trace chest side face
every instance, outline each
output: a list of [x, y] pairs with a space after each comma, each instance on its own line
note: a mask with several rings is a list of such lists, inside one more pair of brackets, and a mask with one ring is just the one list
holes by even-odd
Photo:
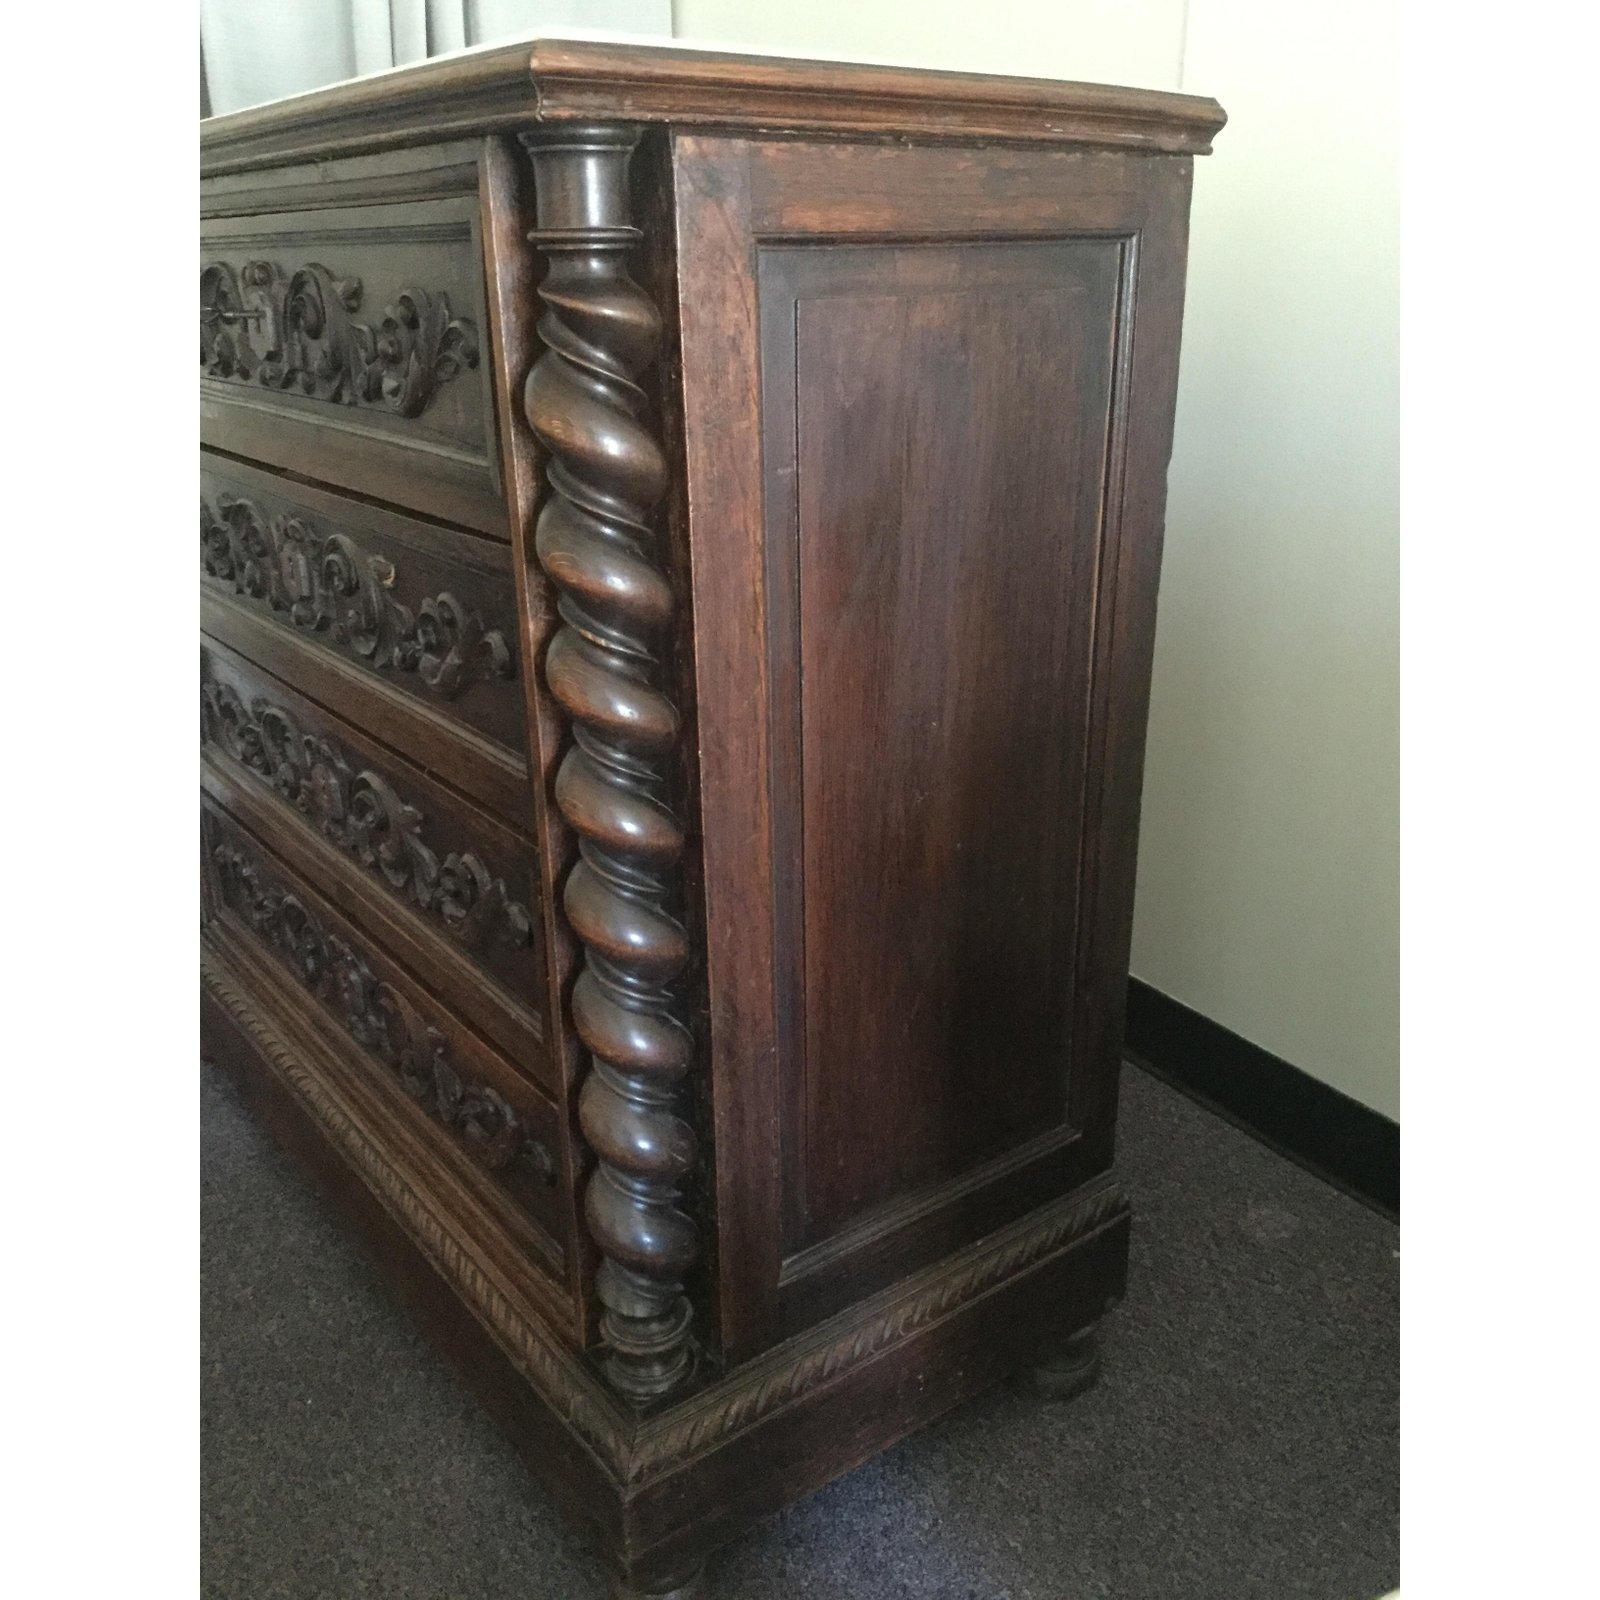
[[1143, 709], [1175, 365], [1188, 164], [1108, 155], [870, 148], [681, 139], [676, 148], [685, 395], [724, 1312], [734, 1348], [790, 1333], [1087, 1179], [1109, 1163]]
[[766, 478], [772, 658], [782, 674], [774, 803], [792, 1010], [784, 1241], [790, 1260], [860, 1227], [898, 1197], [953, 1179], [1031, 1139], [1067, 1132], [1089, 710], [1122, 247], [1118, 241], [780, 246], [762, 254], [763, 386], [772, 414]]

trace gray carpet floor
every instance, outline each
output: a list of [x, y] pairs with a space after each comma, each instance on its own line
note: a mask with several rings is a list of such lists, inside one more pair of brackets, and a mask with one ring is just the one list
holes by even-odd
[[[1108, 1322], [1106, 1370], [1097, 1388], [1071, 1404], [1050, 1406], [1018, 1383], [972, 1402], [730, 1546], [712, 1568], [710, 1600], [1371, 1600], [1398, 1584], [1398, 1236], [1395, 1228], [1138, 1070], [1124, 1071], [1120, 1168], [1136, 1209], [1129, 1297]], [[203, 1074], [202, 1591], [217, 1600], [597, 1600], [605, 1592], [596, 1567], [497, 1433], [405, 1320], [299, 1174], [249, 1119], [219, 1074]]]

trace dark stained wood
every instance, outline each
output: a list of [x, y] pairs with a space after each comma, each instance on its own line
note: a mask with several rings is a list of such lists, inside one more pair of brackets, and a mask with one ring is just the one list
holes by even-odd
[[1082, 1329], [1068, 1340], [1045, 1361], [1033, 1365], [1031, 1375], [1035, 1388], [1048, 1399], [1059, 1401], [1070, 1400], [1091, 1387], [1100, 1372], [1102, 1353], [1099, 1340], [1099, 1326], [1097, 1322]]
[[[716, 1291], [723, 1354], [734, 1362], [763, 1347], [775, 1320], [780, 1265], [782, 1174], [774, 1143], [779, 1118], [775, 1005], [795, 955], [764, 935], [774, 927], [770, 769], [782, 752], [769, 746], [765, 707], [779, 662], [769, 662], [761, 479], [763, 430], [759, 373], [759, 305], [749, 262], [747, 164], [715, 160], [695, 138], [673, 134], [671, 165], [676, 200], [677, 278], [685, 467], [694, 622], [692, 640], [696, 686], [741, 683], [721, 717], [697, 716], [708, 1029], [716, 1080], [712, 1120], [713, 1146], [730, 1157], [715, 1163]], [[690, 387], [688, 370], [718, 375]], [[719, 530], [715, 539], [691, 537], [696, 528]]]
[[[202, 1057], [236, 1083], [253, 1111], [316, 1181], [432, 1342], [452, 1361], [560, 1505], [609, 1548], [620, 1540], [622, 1517], [614, 1477], [593, 1452], [576, 1443], [561, 1411], [540, 1396], [443, 1266], [444, 1249], [431, 1254], [420, 1246], [414, 1220], [356, 1157], [385, 1124], [375, 1113], [359, 1130], [348, 1120], [357, 1102], [335, 1089], [340, 1065], [333, 1042], [304, 1036], [268, 980], [270, 969], [228, 959], [229, 933], [224, 927], [208, 942], [202, 964], [201, 1027]], [[506, 1286], [508, 1302], [542, 1326], [563, 1327], [560, 1307], [541, 1291], [542, 1272], [532, 1271], [507, 1239], [478, 1256], [481, 1271]], [[441, 1175], [419, 1159], [410, 1161], [399, 1137], [384, 1140], [385, 1154], [418, 1204]], [[314, 1061], [318, 1099], [306, 1099]]]
[[1073, 148], [1033, 150], [851, 145], [764, 141], [752, 150], [747, 176], [750, 229], [764, 240], [881, 237], [988, 240], [1123, 235], [1141, 228], [1163, 196], [1187, 191], [1192, 164], [1187, 158], [1153, 155], [1134, 158], [1112, 152]]
[[1213, 101], [1087, 86], [545, 41], [441, 62], [212, 121], [204, 130], [202, 339], [207, 411], [202, 554], [204, 1043], [331, 1185], [419, 1313], [598, 1546], [620, 1595], [691, 1594], [715, 1545], [1007, 1373], [1038, 1367], [1058, 1392], [1092, 1378], [1087, 1333], [1124, 1288], [1129, 1214], [1111, 1170], [1145, 714], [1180, 321], [1191, 160], [1223, 121]]
[[[691, 523], [720, 533], [694, 550], [698, 714], [717, 1152], [718, 1220], [725, 1349], [748, 1355], [1105, 1166], [1115, 1099], [1117, 964], [1125, 971], [1132, 838], [1100, 848], [1108, 785], [1126, 780], [1107, 760], [1107, 738], [1124, 723], [1128, 649], [1148, 649], [1152, 616], [1119, 635], [1118, 587], [1127, 550], [1156, 538], [1168, 447], [1176, 325], [1170, 262], [1181, 259], [1188, 163], [1071, 151], [997, 152], [807, 145], [678, 135], [674, 142]], [[835, 1191], [821, 1228], [804, 1215], [809, 1186]], [[810, 376], [797, 356], [809, 339], [834, 358]], [[752, 415], [729, 391], [760, 396]]]
[[693, 1062], [694, 1042], [678, 993], [693, 950], [680, 913], [685, 830], [671, 787], [682, 725], [664, 669], [674, 598], [658, 554], [655, 515], [668, 483], [665, 457], [647, 418], [648, 399], [641, 382], [660, 348], [660, 312], [628, 272], [637, 231], [629, 220], [628, 175], [638, 131], [598, 126], [523, 135], [534, 170], [539, 244], [549, 258], [538, 330], [544, 349], [529, 371], [523, 397], [528, 426], [548, 453], [545, 502], [536, 522], [536, 557], [558, 596], [559, 627], [544, 651], [545, 687], [570, 721], [572, 734], [553, 789], [562, 818], [579, 842], [579, 859], [566, 878], [562, 907], [584, 953], [571, 998], [572, 1024], [593, 1059], [578, 1105], [582, 1132], [597, 1162], [585, 1190], [585, 1217], [602, 1258], [595, 1283], [612, 1382], [640, 1405], [680, 1387], [692, 1369], [691, 1310], [683, 1282], [700, 1255], [697, 1229], [682, 1207], [682, 1191], [696, 1163], [696, 1135], [678, 1102]]
[[1007, 1231], [735, 1373], [642, 1425], [609, 1406], [598, 1382], [579, 1365], [546, 1364], [560, 1346], [524, 1284], [503, 1295], [505, 1239], [481, 1228], [468, 1246], [434, 1226], [435, 1209], [416, 1204], [438, 1177], [391, 1138], [379, 1146], [356, 1124], [328, 1045], [305, 1037], [263, 976], [232, 965], [225, 929], [221, 946], [202, 952], [202, 1046], [207, 1058], [232, 1075], [281, 1141], [304, 1163], [368, 1245], [374, 1260], [436, 1347], [454, 1362], [542, 1483], [595, 1542], [609, 1570], [642, 1591], [659, 1590], [750, 1523], [819, 1486], [1001, 1377], [1046, 1359], [1067, 1333], [1092, 1325], [1125, 1290], [1129, 1212], [1116, 1189], [1097, 1189]]
[[597, 1257], [582, 1218], [582, 1197], [593, 1163], [579, 1131], [578, 1108], [586, 1061], [566, 1003], [578, 969], [579, 947], [560, 908], [560, 888], [575, 856], [575, 845], [552, 798], [563, 746], [562, 718], [544, 688], [543, 653], [558, 623], [554, 599], [538, 564], [532, 538], [541, 482], [537, 447], [521, 405], [521, 388], [541, 346], [530, 314], [541, 269], [528, 237], [536, 221], [520, 155], [511, 140], [492, 137], [481, 142], [478, 168], [493, 370], [512, 551], [512, 587], [521, 630], [519, 660], [534, 780], [529, 798], [544, 889], [539, 906], [546, 963], [545, 988], [553, 1021], [548, 1042], [552, 1061], [560, 1077], [566, 1122], [563, 1185], [575, 1248], [570, 1252], [572, 1292], [591, 1336], [597, 1332], [599, 1314], [593, 1291]]
[[1067, 243], [786, 247], [762, 252], [763, 378], [773, 443], [767, 475], [775, 655], [794, 659], [774, 720], [796, 769], [775, 796], [785, 836], [797, 977], [785, 1148], [786, 1252], [813, 1247], [892, 1197], [951, 1178], [1065, 1121], [1089, 678], [1122, 250], [1115, 239]]
[[473, 138], [340, 160], [318, 160], [299, 165], [210, 176], [202, 179], [202, 214], [208, 218], [281, 212], [326, 206], [367, 205], [438, 198], [458, 194], [478, 197], [484, 140]]
[[528, 126], [536, 122], [605, 118], [707, 127], [968, 141], [1003, 140], [1204, 154], [1226, 119], [1216, 101], [1196, 96], [1031, 78], [750, 56], [735, 53], [590, 41], [540, 39], [438, 60], [208, 119], [202, 123], [202, 172], [216, 174]]
[[411, 1099], [442, 1160], [467, 1156], [519, 1209], [501, 1208], [554, 1271], [560, 1271], [562, 1215], [554, 1176], [558, 1118], [553, 1104], [513, 1073], [506, 1062], [437, 1008], [408, 973], [382, 955], [310, 885], [294, 875], [218, 804], [203, 809], [203, 835], [218, 917], [238, 931], [254, 955], [276, 962], [378, 1065], [373, 1082], [396, 1085]]
[[539, 98], [540, 117], [549, 120], [606, 115], [707, 127], [933, 139], [1001, 139], [1203, 154], [1226, 119], [1216, 101], [1194, 96], [1043, 79], [752, 56], [681, 48], [646, 49], [597, 41], [539, 40], [532, 45], [531, 67]]
[[545, 1042], [543, 961], [535, 915], [541, 894], [528, 843], [406, 761], [220, 644], [202, 647], [202, 731], [205, 753], [215, 769], [211, 781], [256, 823], [281, 835], [281, 843], [344, 908], [404, 947], [412, 966], [422, 964], [472, 1021], [531, 1075], [549, 1086], [555, 1076]]
[[[807, 1402], [766, 1412], [764, 1425], [643, 1486], [632, 1507], [642, 1537], [672, 1556], [713, 1548], [741, 1528], [865, 1461], [901, 1437], [1009, 1373], [1028, 1370], [1066, 1341], [1062, 1334], [1094, 1323], [1125, 1291], [1129, 1221], [1125, 1204], [1112, 1204], [1058, 1250], [1042, 1256], [982, 1297], [967, 1300], [951, 1315], [925, 1323], [917, 1321], [915, 1296], [873, 1303], [873, 1312], [912, 1321], [913, 1331], [868, 1362], [848, 1364], [837, 1380], [808, 1394]], [[838, 1329], [830, 1323], [799, 1347], [815, 1360], [837, 1357]], [[946, 1286], [959, 1282], [971, 1268], [957, 1256], [944, 1271]], [[774, 1377], [764, 1361], [752, 1365], [746, 1385]], [[779, 1368], [806, 1359], [796, 1349]], [[701, 1403], [702, 1413], [717, 1405], [714, 1392]], [[877, 1325], [869, 1315], [859, 1319], [869, 1330]]]
[[201, 620], [204, 634], [233, 648], [324, 705], [338, 708], [339, 713], [394, 749], [405, 751], [414, 761], [516, 826], [525, 824], [529, 809], [526, 759], [481, 736], [360, 667], [349, 664], [202, 585]]
[[472, 729], [520, 758], [526, 748], [526, 721], [518, 679], [517, 613], [512, 603], [508, 553], [503, 546], [307, 484], [295, 484], [236, 460], [207, 452], [202, 463], [200, 564], [203, 587], [323, 651], [331, 652], [439, 715]]
[[482, 258], [475, 193], [208, 218], [201, 225], [201, 434], [208, 445], [302, 473], [315, 457], [316, 476], [354, 490], [504, 536], [505, 518], [486, 343]]

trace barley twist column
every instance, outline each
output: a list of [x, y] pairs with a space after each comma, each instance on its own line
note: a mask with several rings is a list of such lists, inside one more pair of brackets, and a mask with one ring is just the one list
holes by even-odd
[[580, 858], [567, 880], [563, 906], [585, 953], [572, 1004], [574, 1025], [592, 1060], [579, 1103], [580, 1125], [598, 1160], [584, 1198], [587, 1223], [603, 1260], [597, 1277], [608, 1377], [626, 1398], [641, 1404], [680, 1384], [690, 1366], [690, 1309], [682, 1283], [698, 1252], [695, 1228], [681, 1206], [681, 1187], [695, 1160], [695, 1138], [678, 1105], [692, 1047], [673, 992], [690, 955], [685, 930], [675, 913], [685, 835], [666, 798], [679, 735], [678, 714], [663, 687], [663, 660], [673, 609], [671, 590], [657, 560], [650, 520], [668, 480], [661, 449], [644, 423], [647, 402], [639, 381], [657, 353], [662, 330], [656, 308], [628, 273], [627, 257], [641, 236], [628, 222], [627, 175], [637, 130], [571, 125], [521, 135], [534, 167], [538, 227], [530, 237], [548, 258], [539, 331], [544, 347], [525, 384], [525, 415], [546, 452], [546, 492], [534, 540], [540, 564], [557, 591], [561, 625], [548, 647], [544, 671], [549, 691], [570, 720], [571, 742], [557, 773], [555, 802], [580, 842]]

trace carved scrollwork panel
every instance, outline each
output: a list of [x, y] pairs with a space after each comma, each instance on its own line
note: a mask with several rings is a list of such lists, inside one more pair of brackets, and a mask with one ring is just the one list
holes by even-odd
[[515, 673], [514, 651], [503, 632], [487, 628], [481, 615], [448, 590], [428, 597], [413, 610], [394, 595], [398, 572], [389, 559], [368, 551], [345, 533], [325, 530], [304, 517], [291, 514], [268, 515], [243, 496], [224, 493], [200, 504], [201, 571], [245, 598], [266, 605], [306, 633], [322, 635], [377, 670], [412, 674], [442, 699], [453, 700], [479, 681], [511, 679]]
[[205, 376], [355, 406], [381, 406], [407, 419], [422, 415], [440, 387], [480, 364], [479, 332], [471, 321], [454, 315], [447, 294], [409, 287], [400, 291], [376, 321], [360, 321], [364, 291], [360, 277], [341, 276], [317, 262], [290, 272], [270, 260], [249, 260], [238, 269], [223, 261], [202, 266], [200, 281], [200, 360]]
[[262, 941], [277, 950], [298, 981], [330, 1007], [354, 1041], [391, 1070], [413, 1100], [445, 1128], [483, 1168], [500, 1176], [518, 1175], [546, 1189], [555, 1182], [556, 1164], [548, 1144], [534, 1136], [510, 1102], [492, 1086], [464, 1078], [455, 1064], [448, 1039], [396, 987], [379, 977], [365, 958], [319, 920], [300, 897], [273, 881], [261, 864], [231, 842], [219, 842], [211, 851], [223, 898]]
[[229, 684], [207, 680], [202, 689], [202, 720], [207, 739], [266, 782], [335, 845], [441, 924], [464, 947], [477, 953], [526, 947], [532, 942], [532, 915], [473, 850], [452, 850], [442, 855], [426, 839], [427, 822], [419, 808], [402, 797], [384, 775], [360, 765], [335, 740], [305, 731], [290, 710], [264, 697], [246, 700]]

